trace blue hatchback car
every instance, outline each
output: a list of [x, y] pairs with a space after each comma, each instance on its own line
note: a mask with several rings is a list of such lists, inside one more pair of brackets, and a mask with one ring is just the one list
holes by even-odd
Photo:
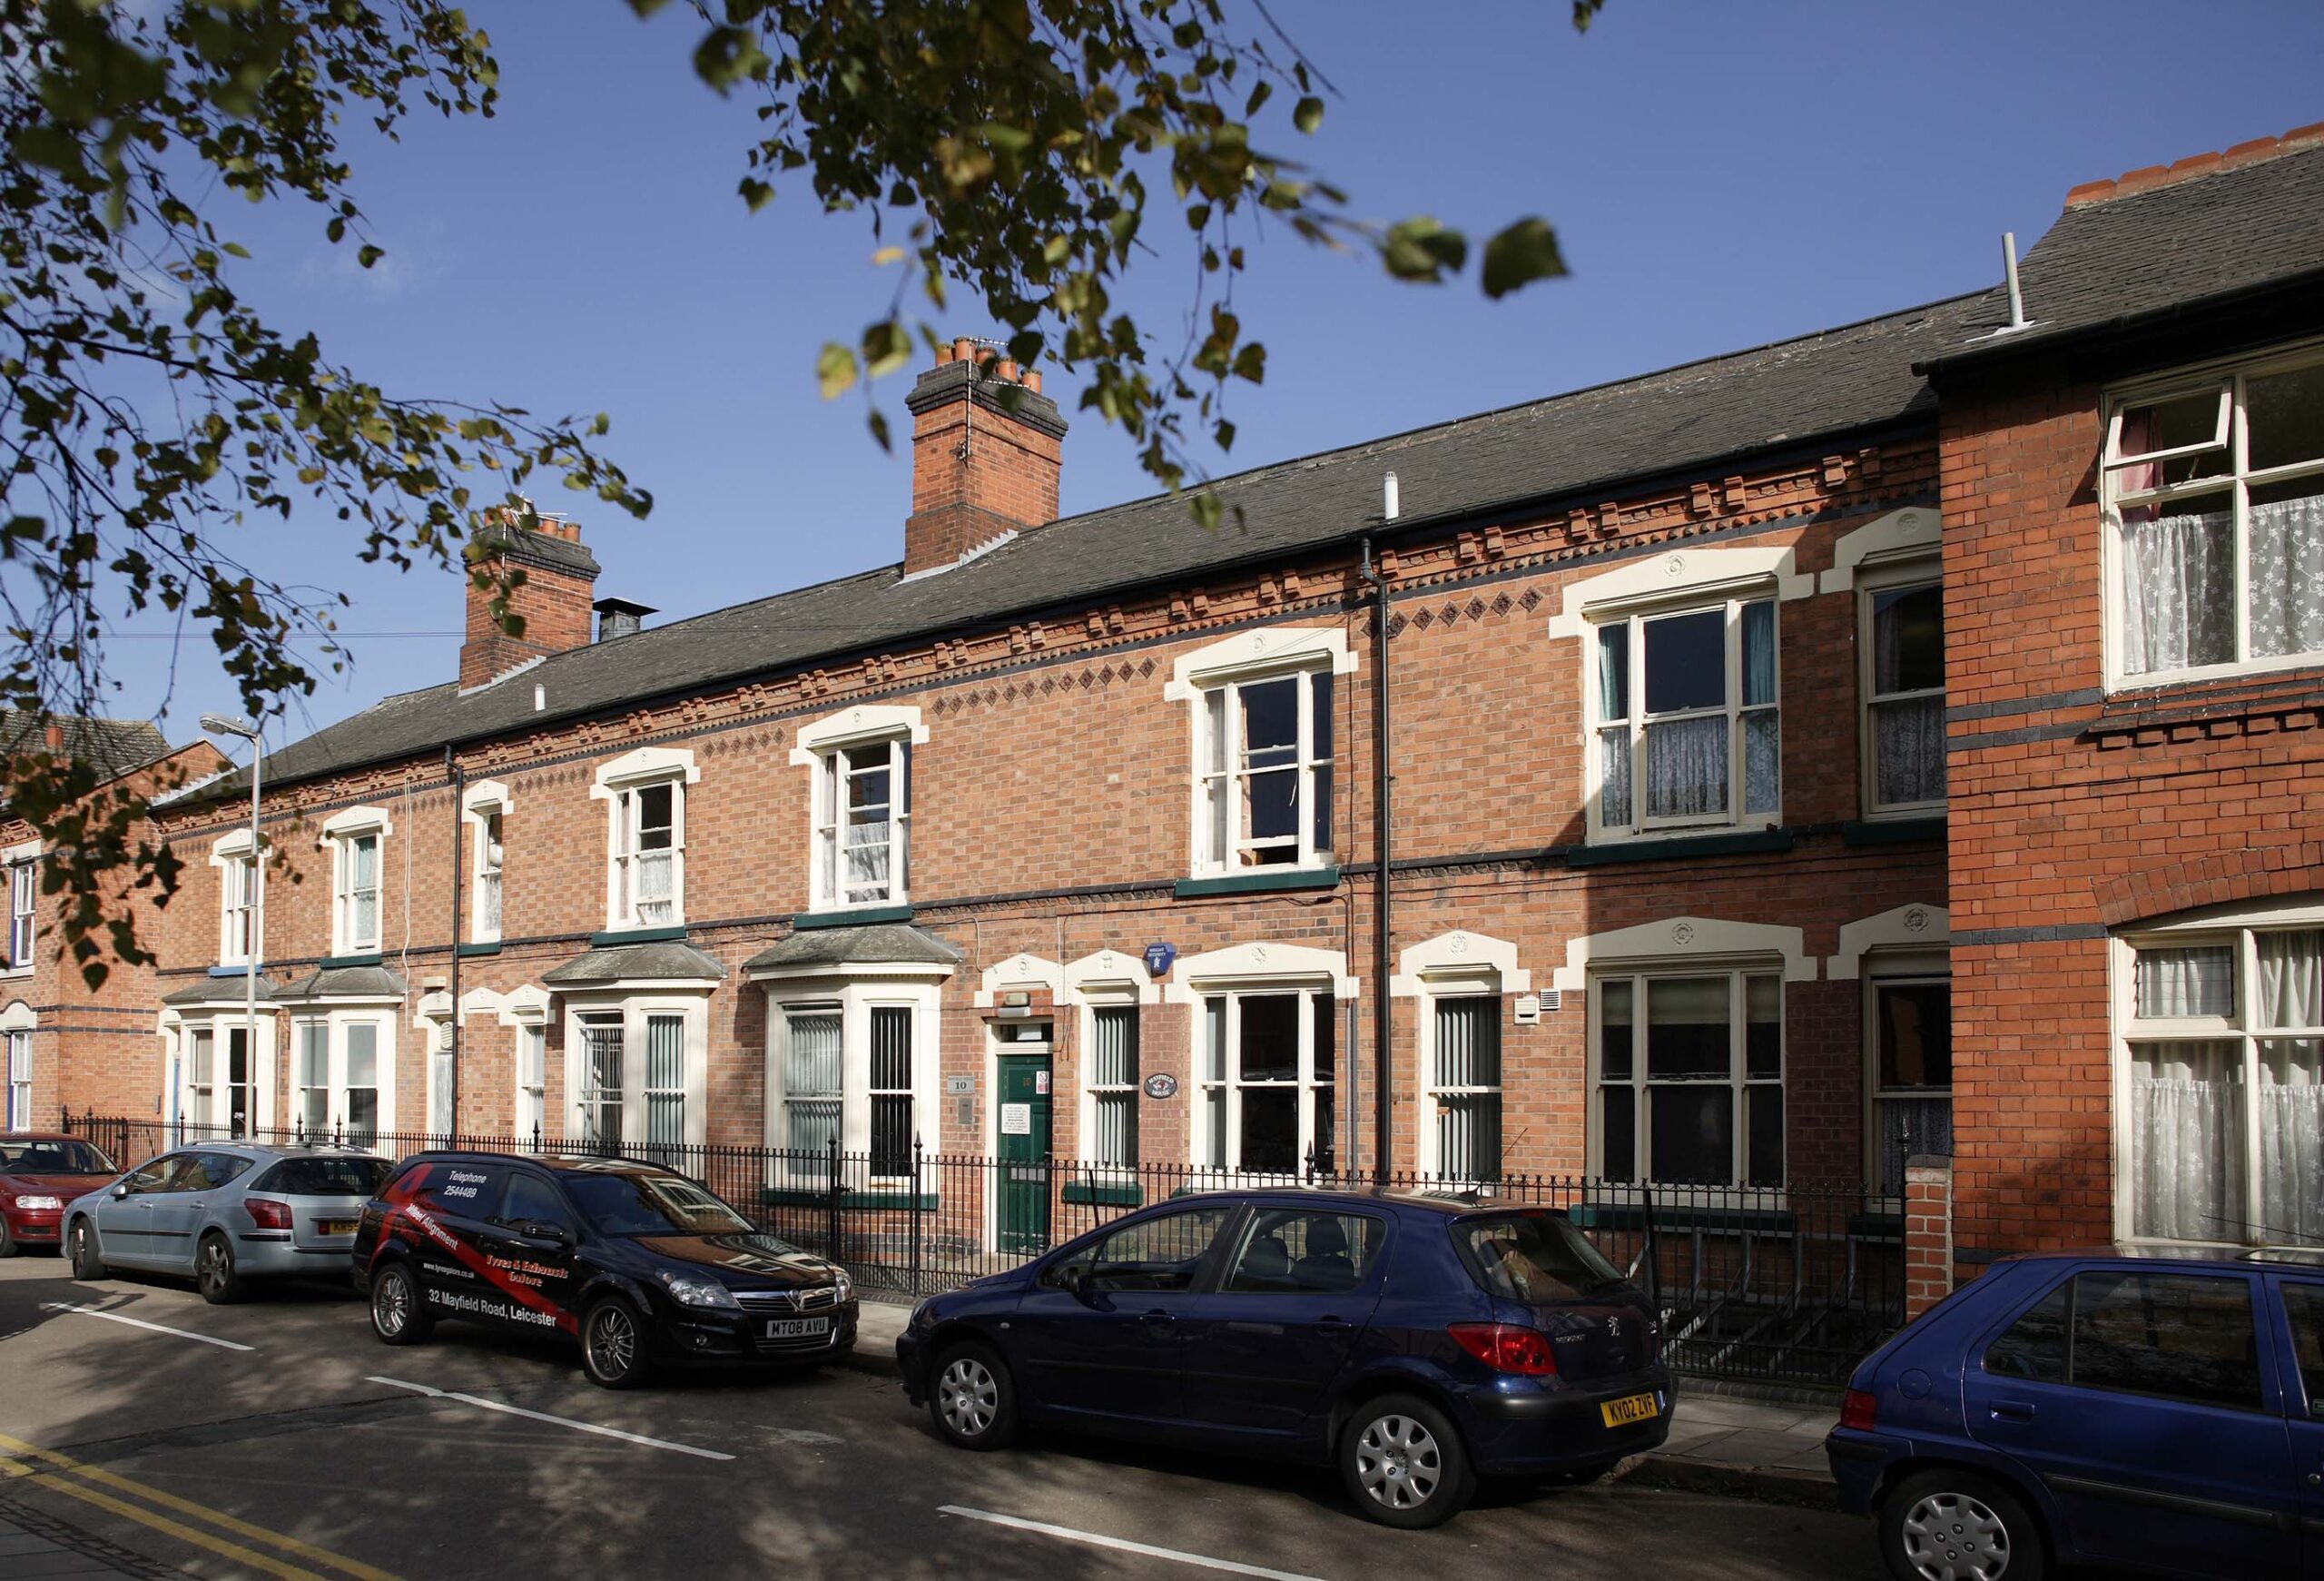
[[2040, 1254], [2003, 1260], [1912, 1324], [1859, 1366], [1827, 1447], [1844, 1509], [1876, 1517], [1882, 1555], [1892, 1575], [1908, 1581], [2034, 1581], [2053, 1564], [2172, 1576], [2324, 1577], [2324, 1254], [2192, 1255], [2162, 1251]]
[[1359, 1510], [1387, 1525], [1418, 1528], [1447, 1520], [1468, 1500], [1479, 1475], [1592, 1478], [1666, 1438], [1673, 1397], [1648, 1301], [1560, 1212], [1454, 1199], [1293, 1191], [1207, 1192], [1129, 1214], [1018, 1270], [921, 1302], [897, 1346], [906, 1391], [952, 1444], [984, 1450], [1009, 1442], [1020, 1420], [1337, 1467]]

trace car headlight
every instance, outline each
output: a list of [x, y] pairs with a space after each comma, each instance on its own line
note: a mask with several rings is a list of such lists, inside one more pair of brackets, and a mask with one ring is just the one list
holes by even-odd
[[25, 1210], [39, 1211], [59, 1210], [62, 1207], [62, 1199], [52, 1195], [18, 1196], [15, 1201], [15, 1207]]
[[835, 1275], [836, 1301], [843, 1305], [853, 1297], [853, 1288], [851, 1278], [842, 1270], [836, 1270]]
[[694, 1308], [739, 1309], [740, 1303], [725, 1286], [711, 1279], [676, 1275], [665, 1271], [658, 1276], [667, 1293], [681, 1305]]

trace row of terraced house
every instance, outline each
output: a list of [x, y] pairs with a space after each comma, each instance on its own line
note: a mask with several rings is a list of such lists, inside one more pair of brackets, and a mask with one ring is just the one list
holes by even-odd
[[[2324, 1233], [2324, 126], [2080, 188], [2022, 267], [2022, 283], [1226, 478], [1226, 525], [1205, 532], [1168, 497], [1056, 519], [1066, 422], [1039, 378], [960, 342], [912, 390], [913, 498], [901, 564], [664, 624], [606, 590], [576, 525], [511, 519], [482, 541], [525, 572], [512, 637], [472, 593], [459, 672], [268, 755], [259, 865], [242, 779], [228, 774], [157, 805], [155, 827], [186, 863], [183, 893], [143, 924], [161, 951], [101, 1057], [43, 1058], [56, 1002], [10, 1004], [30, 1054], [24, 1120], [88, 1111], [199, 1127], [590, 1139], [600, 1145], [768, 1149], [770, 1198], [832, 1148], [863, 1162], [853, 1197], [926, 1191], [915, 1157], [1059, 1157], [1115, 1202], [1151, 1196], [1151, 1168], [1308, 1178], [1406, 1171], [1467, 1184], [1546, 1174], [1759, 1203], [1829, 1187], [1893, 1228], [1909, 1191], [1916, 1302], [2009, 1250], [2108, 1239], [2269, 1244]], [[261, 882], [266, 904], [253, 1046], [243, 1002]], [[1029, 1230], [989, 1201], [970, 1239]]]

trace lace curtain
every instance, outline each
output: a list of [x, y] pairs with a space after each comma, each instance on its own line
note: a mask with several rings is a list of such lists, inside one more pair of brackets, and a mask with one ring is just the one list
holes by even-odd
[[1727, 811], [1730, 744], [1730, 721], [1723, 715], [1649, 725], [1646, 735], [1647, 807], [1649, 817], [1677, 817], [1721, 814]]
[[2134, 1171], [2133, 1230], [2138, 1235], [2199, 1240], [2237, 1240], [2244, 1234], [2241, 1085], [2238, 1079], [2240, 1046], [2230, 1039], [2199, 1042], [2151, 1045], [2135, 1050], [2131, 1115], [2138, 1167]]
[[2271, 1040], [2261, 1044], [2260, 1127], [2261, 1224], [2268, 1241], [2324, 1244], [2324, 1039]]
[[[2154, 673], [2234, 661], [2235, 578], [2232, 516], [2224, 509], [2125, 521], [2122, 530], [2123, 666], [2127, 674]], [[2324, 650], [2324, 494], [2253, 504], [2249, 510], [2250, 647], [2252, 657], [2266, 657]]]

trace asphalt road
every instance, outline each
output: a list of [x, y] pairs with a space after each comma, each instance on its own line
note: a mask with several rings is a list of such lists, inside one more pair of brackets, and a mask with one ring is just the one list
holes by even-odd
[[1476, 1507], [1435, 1533], [1393, 1533], [1355, 1517], [1328, 1474], [1051, 1437], [983, 1457], [944, 1447], [891, 1381], [848, 1371], [671, 1379], [629, 1395], [596, 1389], [556, 1344], [445, 1323], [428, 1345], [395, 1350], [372, 1338], [360, 1303], [327, 1287], [271, 1292], [242, 1307], [209, 1308], [186, 1286], [133, 1278], [75, 1285], [59, 1259], [32, 1256], [0, 1266], [0, 1514], [64, 1522], [132, 1554], [193, 1576], [371, 1581], [528, 1574], [700, 1581], [733, 1575], [1179, 1578], [1224, 1574], [1332, 1578], [1422, 1574], [1433, 1581], [1490, 1576], [1799, 1578], [1876, 1576], [1866, 1528], [1837, 1515], [1620, 1485], [1582, 1488], [1489, 1487]]

